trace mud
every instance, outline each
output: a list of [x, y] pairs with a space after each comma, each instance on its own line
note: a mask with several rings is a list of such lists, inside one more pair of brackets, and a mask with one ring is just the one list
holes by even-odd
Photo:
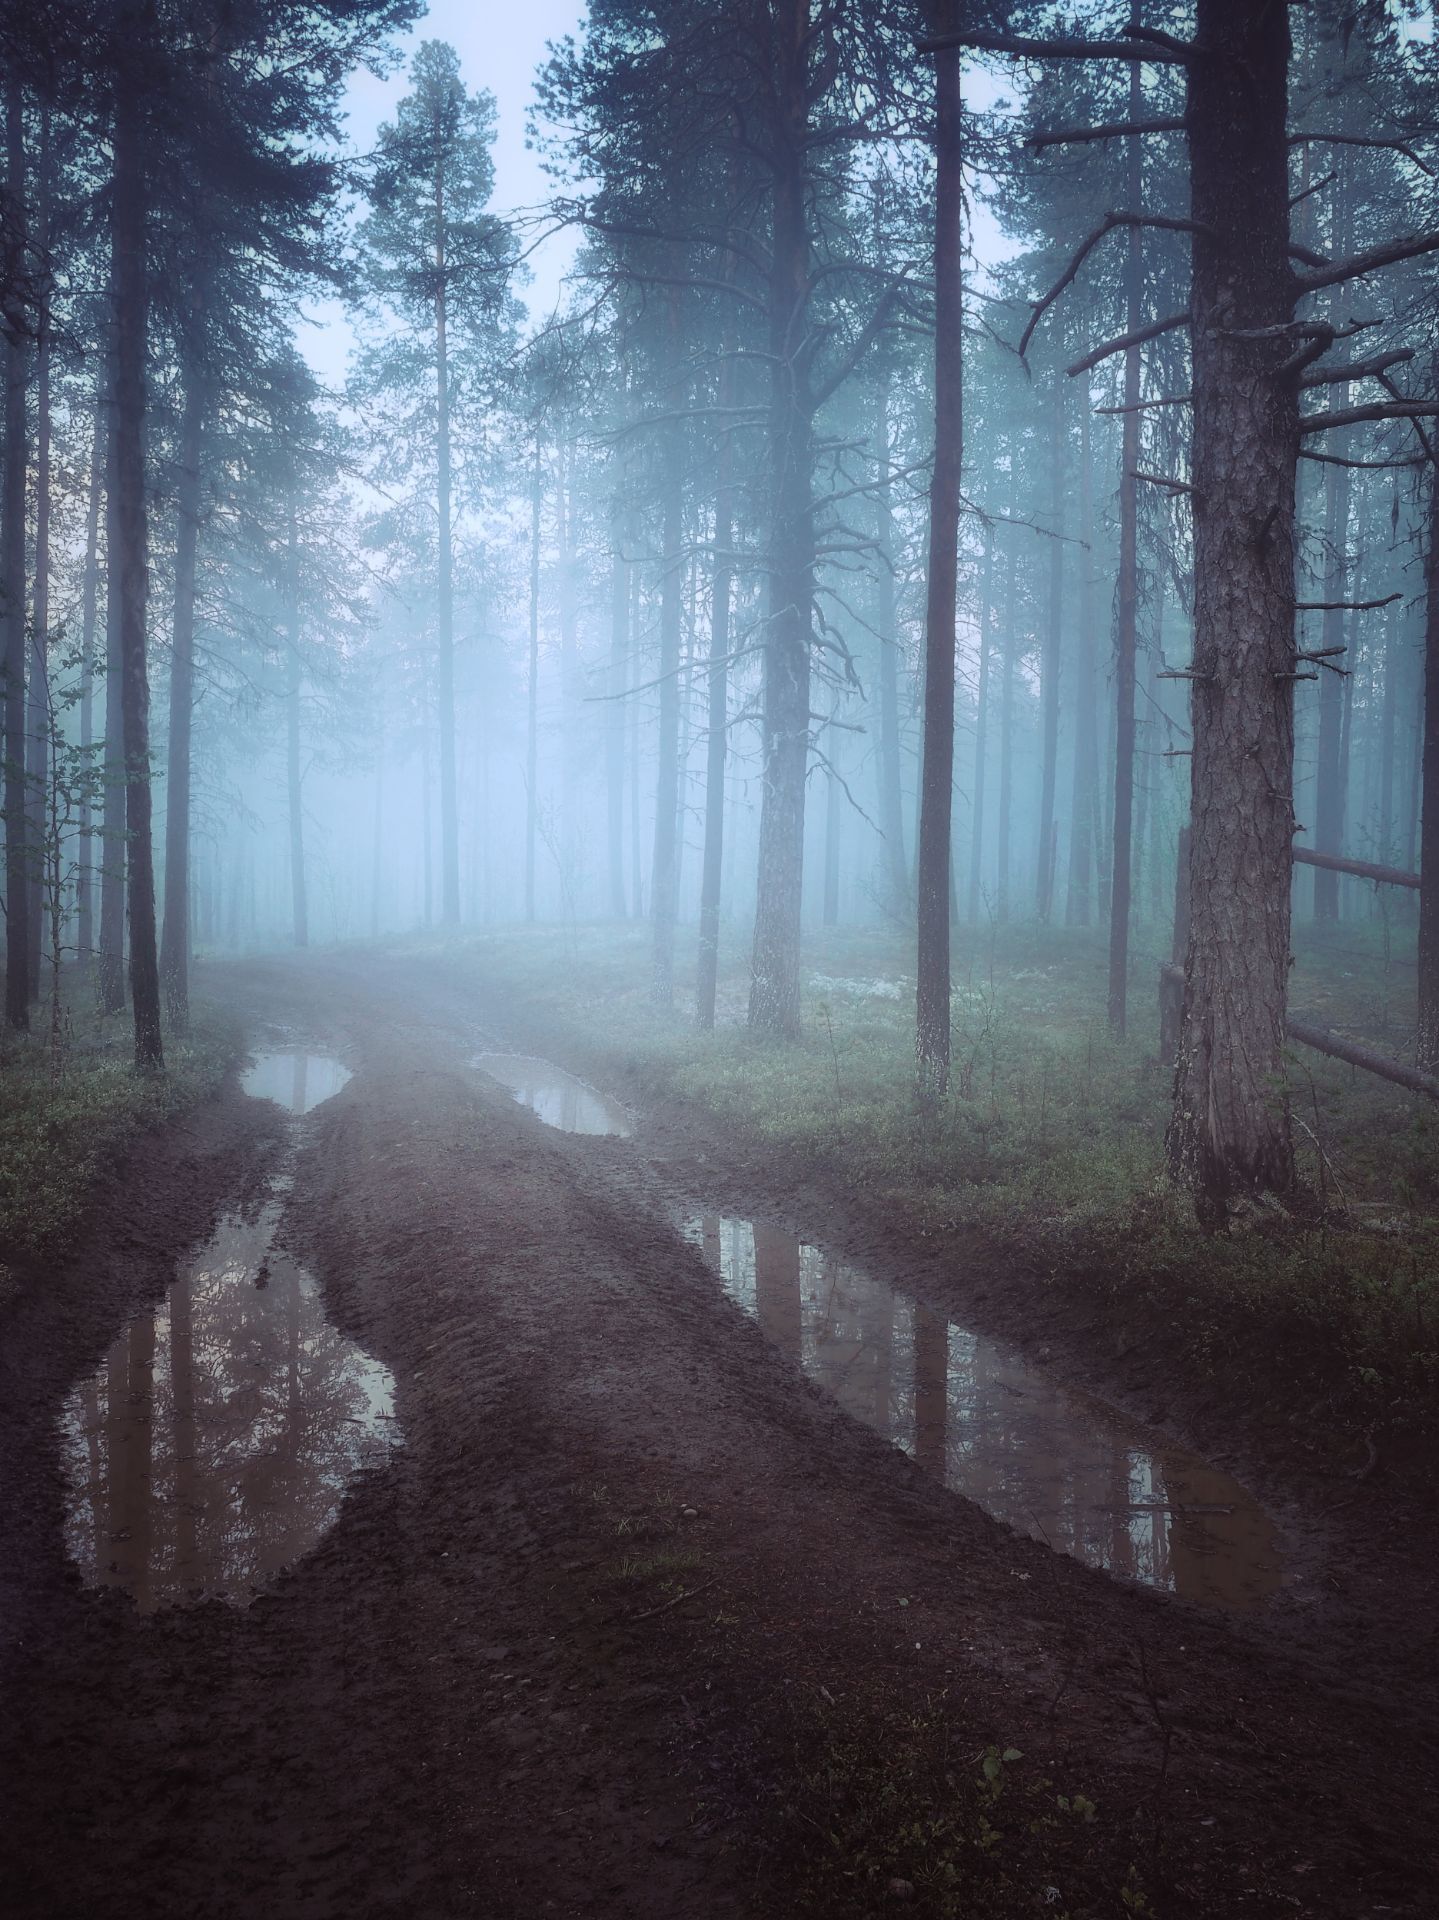
[[[205, 986], [241, 1005], [257, 1034], [280, 1024], [354, 1075], [307, 1118], [275, 1244], [317, 1279], [329, 1323], [391, 1374], [405, 1445], [354, 1485], [325, 1536], [242, 1611], [217, 1599], [145, 1614], [123, 1590], [86, 1587], [65, 1552], [61, 1409], [131, 1316], [162, 1303], [179, 1259], [230, 1209], [255, 1205], [284, 1154], [283, 1116], [238, 1089], [136, 1149], [72, 1262], [28, 1279], [0, 1326], [1, 1883], [17, 1917], [104, 1913], [114, 1920], [566, 1914], [716, 1916], [796, 1913], [804, 1866], [771, 1845], [772, 1815], [799, 1790], [782, 1730], [799, 1707], [819, 1704], [842, 1730], [864, 1725], [880, 1699], [906, 1713], [942, 1698], [968, 1756], [992, 1742], [1021, 1751], [1030, 1776], [1097, 1803], [1098, 1819], [1055, 1863], [1071, 1913], [1117, 1914], [1130, 1867], [1163, 1916], [1431, 1914], [1435, 1871], [1433, 1531], [1375, 1486], [1338, 1488], [1331, 1504], [1260, 1457], [1225, 1461], [1275, 1516], [1292, 1579], [1252, 1614], [1227, 1614], [1111, 1579], [1002, 1525], [844, 1410], [729, 1300], [673, 1222], [691, 1194], [727, 1215], [778, 1220], [937, 1312], [996, 1337], [1008, 1312], [1078, 1380], [1090, 1362], [1013, 1273], [968, 1274], [892, 1243], [858, 1203], [623, 1085], [612, 1091], [639, 1111], [633, 1140], [557, 1132], [470, 1065], [477, 1023], [495, 1050], [546, 1055], [602, 1086], [601, 1070], [435, 962], [381, 955], [303, 958], [211, 972]], [[1177, 1444], [1209, 1439], [1168, 1420]]]

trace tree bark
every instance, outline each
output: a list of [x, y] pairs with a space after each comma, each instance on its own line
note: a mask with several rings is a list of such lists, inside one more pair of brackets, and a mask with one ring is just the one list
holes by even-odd
[[82, 587], [80, 735], [83, 763], [82, 789], [78, 814], [77, 937], [81, 965], [90, 962], [94, 948], [94, 849], [91, 765], [94, 742], [94, 670], [99, 578], [99, 529], [106, 446], [106, 407], [97, 395], [86, 524], [85, 561]]
[[287, 777], [289, 856], [292, 904], [292, 938], [296, 948], [307, 948], [309, 936], [303, 812], [303, 774], [301, 758], [301, 698], [302, 672], [299, 597], [299, 556], [296, 518], [293, 503], [290, 509], [287, 548], [287, 642], [286, 651]]
[[[728, 713], [730, 629], [735, 531], [734, 447], [732, 434], [724, 434], [719, 451], [714, 533], [715, 559], [712, 583], [712, 612], [707, 684], [706, 796], [696, 988], [696, 1021], [702, 1031], [714, 1028], [717, 986], [720, 908], [723, 871]], [[733, 360], [728, 362], [721, 384], [721, 405], [734, 404]]]
[[125, 833], [126, 786], [122, 712], [122, 637], [119, 556], [122, 545], [119, 530], [118, 437], [112, 321], [106, 439], [106, 643], [102, 829], [101, 842], [100, 931], [97, 982], [100, 1010], [107, 1015], [118, 1013], [125, 1005], [126, 838]]
[[165, 888], [160, 955], [161, 976], [172, 1027], [183, 1033], [188, 1022], [188, 980], [190, 937], [191, 738], [193, 707], [193, 654], [202, 449], [206, 400], [198, 356], [193, 354], [187, 369], [178, 476], [174, 599], [167, 756]]
[[[1139, 456], [1140, 349], [1136, 344], [1125, 352], [1120, 501], [1120, 544], [1117, 589], [1115, 757], [1108, 988], [1108, 1015], [1111, 1031], [1120, 1038], [1125, 1034], [1131, 882], [1138, 593], [1137, 488], [1134, 476]], [[1143, 321], [1143, 264], [1141, 228], [1129, 227], [1126, 272], [1127, 332], [1136, 332]], [[1140, 139], [1128, 138], [1128, 203], [1135, 208], [1142, 204], [1142, 164]], [[1142, 117], [1143, 97], [1140, 64], [1135, 62], [1130, 71], [1129, 109], [1132, 121]]]
[[803, 334], [809, 288], [808, 175], [809, 105], [806, 73], [812, 39], [809, 0], [775, 0], [777, 67], [772, 83], [778, 101], [768, 297], [771, 386], [767, 446], [770, 528], [768, 619], [762, 700], [762, 791], [749, 1015], [750, 1030], [776, 1038], [798, 1034], [805, 788], [809, 751], [814, 545], [812, 486], [813, 438]]
[[1097, 655], [1094, 627], [1092, 481], [1089, 390], [1086, 382], [1081, 411], [1080, 479], [1079, 496], [1081, 581], [1079, 599], [1079, 630], [1076, 666], [1075, 727], [1068, 879], [1066, 898], [1066, 926], [1089, 927], [1091, 914], [1093, 857], [1097, 822], [1099, 774]]
[[452, 471], [446, 282], [447, 267], [444, 181], [442, 172], [436, 180], [436, 251], [435, 340], [437, 388], [437, 554], [438, 700], [440, 779], [441, 917], [446, 926], [458, 925], [460, 916], [459, 849], [454, 671], [452, 512]]
[[529, 583], [529, 625], [526, 752], [525, 909], [526, 922], [534, 923], [536, 916], [536, 846], [538, 819], [538, 702], [540, 556], [542, 496], [542, 439], [536, 426], [531, 492], [531, 525]]
[[[52, 811], [51, 779], [54, 749], [49, 677], [52, 405], [50, 292], [46, 286], [37, 305], [36, 378], [36, 459], [33, 606], [30, 637], [27, 741], [30, 881], [27, 923], [29, 946], [27, 974], [32, 998], [39, 998], [48, 877], [57, 856], [63, 863], [63, 849], [47, 846], [47, 824]], [[46, 262], [50, 249], [51, 154], [50, 113], [42, 112], [37, 163], [36, 256]]]
[[1297, 288], [1289, 260], [1287, 90], [1290, 32], [1285, 8], [1197, 0], [1197, 58], [1189, 68], [1189, 139], [1194, 220], [1192, 309], [1195, 595], [1191, 783], [1191, 908], [1182, 1035], [1168, 1148], [1173, 1172], [1193, 1189], [1201, 1221], [1219, 1224], [1234, 1194], [1292, 1191], [1295, 1170], [1283, 1065], [1293, 838], [1294, 512], [1299, 398], [1295, 381], [1280, 370], [1291, 346], [1282, 338], [1238, 339], [1234, 333], [1288, 324]]
[[[935, 444], [930, 496], [925, 652], [924, 721], [917, 875], [916, 1061], [920, 1098], [936, 1100], [948, 1091], [951, 1049], [950, 908], [958, 555], [963, 445], [962, 335], [963, 331], [962, 233], [963, 206], [960, 55], [956, 49], [935, 56], [936, 122], [935, 240]], [[942, 0], [930, 10], [937, 31], [958, 25], [956, 0]]]
[[26, 397], [29, 357], [23, 286], [25, 223], [23, 98], [18, 74], [12, 69], [6, 83], [7, 193], [11, 204], [5, 280], [6, 392], [3, 476], [0, 480], [0, 589], [3, 593], [5, 698], [4, 755], [4, 801], [6, 852], [6, 1020], [13, 1029], [28, 1029], [31, 982], [29, 976], [30, 858], [28, 843], [25, 704], [26, 666]]
[[897, 918], [907, 918], [912, 902], [904, 829], [898, 691], [899, 643], [896, 630], [892, 490], [886, 478], [891, 464], [889, 411], [890, 377], [886, 368], [876, 389], [874, 440], [880, 482], [876, 494], [876, 575], [878, 591], [878, 646], [877, 677], [880, 712], [880, 732], [878, 762], [880, 822], [884, 840], [885, 906]]
[[1042, 661], [1042, 759], [1036, 897], [1037, 917], [1047, 924], [1052, 914], [1056, 878], [1055, 867], [1056, 839], [1055, 802], [1057, 775], [1064, 570], [1064, 453], [1065, 447], [1064, 380], [1056, 373], [1053, 401], [1051, 451], [1051, 529], [1047, 618]]
[[984, 549], [978, 637], [979, 654], [976, 697], [975, 743], [969, 863], [966, 918], [971, 926], [978, 922], [981, 892], [988, 722], [990, 699], [990, 640], [994, 547], [993, 526], [986, 521], [984, 532]]
[[1425, 1072], [1439, 1071], [1439, 471], [1430, 465], [1426, 563], [1422, 759], [1422, 820], [1420, 848], [1421, 876], [1418, 947], [1417, 1063]]
[[[128, 57], [121, 61], [114, 113], [113, 243], [115, 299], [116, 497], [112, 521], [119, 548], [111, 555], [112, 577], [118, 574], [122, 725], [125, 778], [126, 877], [136, 1064], [143, 1071], [161, 1071], [163, 1062], [153, 863], [147, 644], [148, 544], [145, 439], [148, 308], [144, 131], [141, 85]], [[138, 10], [127, 10], [121, 33], [140, 28]], [[138, 29], [127, 41], [130, 54], [143, 43]]]

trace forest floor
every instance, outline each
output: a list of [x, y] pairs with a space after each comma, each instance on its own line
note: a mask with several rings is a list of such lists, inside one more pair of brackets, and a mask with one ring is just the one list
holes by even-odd
[[[403, 1446], [355, 1486], [325, 1540], [243, 1611], [217, 1600], [141, 1616], [118, 1591], [85, 1589], [64, 1552], [58, 1408], [128, 1317], [161, 1298], [178, 1256], [273, 1169], [286, 1130], [277, 1108], [225, 1088], [145, 1139], [104, 1187], [75, 1253], [0, 1301], [0, 1805], [0, 1886], [16, 1919], [329, 1920], [333, 1917], [875, 1915], [1430, 1916], [1438, 1883], [1434, 1514], [1386, 1464], [1364, 1476], [1254, 1424], [1225, 1427], [1223, 1397], [1191, 1390], [1093, 1305], [1069, 1312], [1023, 1258], [996, 1264], [990, 1243], [845, 1177], [844, 1159], [734, 1122], [637, 1058], [615, 1083], [638, 1109], [631, 1139], [551, 1131], [470, 1064], [482, 1046], [541, 1053], [600, 1079], [606, 1048], [527, 992], [524, 954], [479, 942], [459, 951], [394, 947], [207, 967], [204, 987], [244, 1021], [253, 1045], [280, 1031], [341, 1057], [355, 1077], [304, 1121], [283, 1235], [320, 1281], [331, 1320], [393, 1372]], [[1289, 1583], [1256, 1613], [1208, 1611], [1108, 1579], [998, 1524], [841, 1412], [730, 1303], [673, 1224], [676, 1201], [694, 1197], [815, 1236], [916, 1298], [1038, 1348], [1063, 1377], [1100, 1389], [1222, 1461], [1263, 1499], [1283, 1538]], [[843, 1089], [860, 1049], [837, 1055], [838, 1119], [868, 1151]], [[604, 994], [577, 978], [570, 989], [603, 1025]]]

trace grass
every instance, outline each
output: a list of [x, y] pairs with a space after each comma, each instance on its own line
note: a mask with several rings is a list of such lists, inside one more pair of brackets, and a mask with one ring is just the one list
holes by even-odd
[[132, 1069], [130, 1029], [123, 1015], [106, 1020], [93, 1013], [75, 1015], [58, 1080], [52, 1078], [47, 1033], [3, 1034], [0, 1051], [0, 1280], [8, 1267], [28, 1266], [62, 1252], [84, 1213], [97, 1182], [141, 1133], [176, 1116], [215, 1088], [242, 1048], [237, 1025], [211, 1005], [193, 1007], [189, 1037], [166, 1037], [166, 1074], [144, 1077]]
[[[1439, 1134], [1429, 1102], [1296, 1047], [1288, 1087], [1308, 1205], [1297, 1214], [1255, 1207], [1225, 1236], [1203, 1235], [1163, 1170], [1171, 1077], [1155, 1058], [1158, 953], [1138, 941], [1130, 992], [1132, 1039], [1114, 1041], [1105, 1024], [1105, 949], [1097, 936], [1027, 925], [958, 936], [954, 960], [954, 1094], [933, 1114], [915, 1106], [912, 1073], [912, 952], [884, 928], [808, 937], [803, 1037], [782, 1047], [751, 1042], [744, 1028], [743, 942], [731, 937], [717, 1033], [696, 1032], [682, 990], [670, 1015], [651, 1005], [646, 929], [612, 926], [516, 929], [471, 938], [459, 961], [557, 1026], [569, 1060], [598, 1076], [624, 1070], [643, 1096], [683, 1095], [750, 1140], [796, 1155], [916, 1232], [980, 1234], [1044, 1285], [1074, 1291], [1127, 1327], [1153, 1331], [1189, 1380], [1308, 1428], [1358, 1464], [1372, 1435], [1392, 1459], [1432, 1458], [1439, 1445]], [[1412, 931], [1384, 924], [1346, 924], [1322, 940], [1300, 934], [1294, 1010], [1403, 1056], [1412, 1020]], [[690, 953], [681, 950], [679, 980], [692, 978]]]

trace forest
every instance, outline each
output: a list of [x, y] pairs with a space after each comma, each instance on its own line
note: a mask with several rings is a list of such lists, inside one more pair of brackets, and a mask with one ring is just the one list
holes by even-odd
[[663, 1920], [1431, 1915], [1435, 1910], [1439, 1403], [1439, 52], [1428, 0], [537, 0], [0, 0], [0, 677], [4, 935], [0, 1086], [0, 1884], [16, 1920], [519, 1920], [541, 1913]]

